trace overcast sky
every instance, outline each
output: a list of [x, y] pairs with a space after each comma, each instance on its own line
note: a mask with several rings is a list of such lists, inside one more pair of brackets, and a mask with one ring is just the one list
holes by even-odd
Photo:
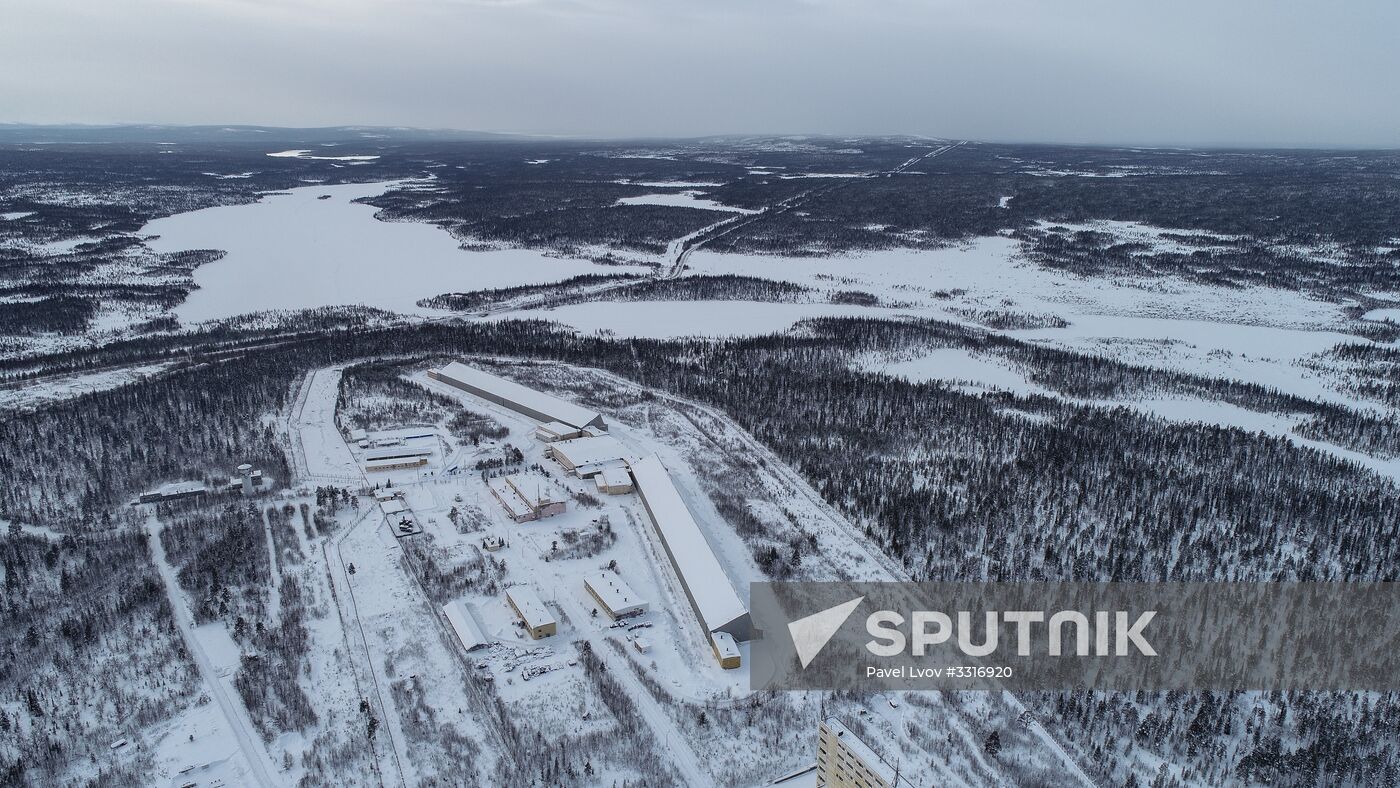
[[247, 123], [288, 126], [369, 124], [600, 136], [705, 135], [719, 133], [903, 133], [994, 140], [1187, 144], [1400, 146], [1400, 1], [1293, 2], [1286, 0], [580, 0], [4, 0], [0, 16], [0, 122], [70, 122]]

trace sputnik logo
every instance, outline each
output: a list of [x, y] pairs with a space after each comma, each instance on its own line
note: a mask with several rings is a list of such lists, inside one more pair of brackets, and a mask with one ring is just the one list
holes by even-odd
[[804, 669], [811, 663], [860, 604], [865, 597], [861, 596], [852, 600], [788, 623], [788, 628], [801, 665]]

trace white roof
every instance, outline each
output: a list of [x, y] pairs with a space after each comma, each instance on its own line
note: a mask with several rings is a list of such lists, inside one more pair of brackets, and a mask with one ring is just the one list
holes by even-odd
[[451, 362], [435, 372], [440, 376], [462, 384], [489, 392], [506, 401], [518, 404], [529, 410], [543, 414], [552, 420], [576, 427], [580, 427], [600, 418], [600, 414], [569, 402], [458, 362]]
[[166, 484], [161, 486], [156, 492], [164, 496], [170, 496], [207, 491], [203, 482], [197, 481], [180, 481]]
[[388, 488], [379, 488], [374, 491], [374, 496], [377, 501], [385, 501], [394, 499], [400, 497], [400, 492], [398, 489]]
[[464, 602], [458, 599], [443, 606], [444, 613], [454, 631], [466, 650], [469, 651], [492, 642], [487, 637]]
[[697, 523], [684, 503], [670, 476], [654, 454], [631, 464], [631, 469], [636, 485], [653, 517], [658, 531], [666, 545], [678, 572], [686, 586], [707, 631], [714, 631], [748, 614], [748, 610], [737, 594]]
[[366, 430], [359, 428], [351, 430], [350, 434], [351, 440], [357, 441], [367, 439], [367, 434]]
[[537, 429], [559, 435], [579, 432], [578, 428], [559, 421], [551, 421], [540, 425]]
[[740, 651], [736, 641], [728, 632], [719, 631], [711, 634], [716, 649], [721, 659], [740, 656]]
[[583, 437], [553, 442], [550, 446], [556, 457], [563, 455], [573, 466], [597, 465], [603, 463], [613, 463], [622, 461], [626, 451], [620, 442], [615, 438], [606, 435], [597, 437]]
[[408, 508], [403, 500], [396, 498], [392, 498], [380, 502], [380, 506], [385, 515], [398, 513], [404, 511]]
[[555, 623], [555, 619], [545, 606], [535, 589], [528, 585], [517, 585], [506, 589], [507, 595], [529, 627], [534, 628], [548, 624]]
[[599, 477], [607, 486], [630, 486], [632, 482], [630, 475], [625, 467], [620, 465], [606, 467], [600, 472]]
[[523, 516], [531, 513], [532, 508], [527, 500], [512, 485], [508, 483], [506, 477], [494, 477], [487, 480], [487, 484], [497, 494], [498, 498], [513, 517]]
[[613, 613], [625, 612], [634, 609], [645, 609], [647, 602], [638, 594], [616, 573], [608, 571], [597, 571], [584, 575], [584, 581]]
[[[844, 746], [861, 760], [869, 770], [876, 774], [888, 784], [895, 785], [897, 771], [836, 717], [830, 717], [823, 721], [829, 730], [840, 739]], [[899, 776], [899, 786], [909, 785], [903, 776]]]
[[538, 476], [527, 476], [520, 474], [511, 474], [504, 478], [520, 497], [524, 499], [533, 509], [561, 500], [552, 495], [547, 480]]

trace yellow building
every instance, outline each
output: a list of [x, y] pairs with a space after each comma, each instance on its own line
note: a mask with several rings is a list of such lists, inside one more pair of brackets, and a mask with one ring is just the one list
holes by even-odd
[[365, 470], [369, 472], [377, 472], [426, 466], [428, 461], [425, 457], [388, 458], [373, 460], [365, 462]]
[[506, 589], [507, 600], [513, 610], [523, 623], [532, 639], [539, 639], [557, 634], [557, 623], [533, 587], [526, 585], [518, 585]]
[[715, 657], [724, 670], [741, 668], [741, 652], [736, 640], [728, 632], [717, 631], [711, 634], [711, 642]]
[[607, 616], [613, 621], [647, 612], [648, 603], [617, 574], [609, 571], [597, 571], [585, 575], [584, 582], [585, 588]]
[[899, 769], [886, 761], [834, 716], [819, 723], [819, 734], [816, 785], [820, 788], [913, 788], [912, 783], [899, 773]]

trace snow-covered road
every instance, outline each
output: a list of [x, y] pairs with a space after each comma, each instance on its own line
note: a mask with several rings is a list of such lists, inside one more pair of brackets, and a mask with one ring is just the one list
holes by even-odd
[[250, 769], [250, 780], [265, 788], [283, 785], [282, 780], [273, 777], [274, 769], [245, 709], [240, 701], [232, 697], [194, 632], [194, 625], [183, 593], [180, 589], [174, 570], [169, 563], [160, 537], [161, 527], [153, 517], [146, 526], [154, 562], [161, 576], [175, 622], [210, 694], [220, 708], [228, 728], [234, 735]]

